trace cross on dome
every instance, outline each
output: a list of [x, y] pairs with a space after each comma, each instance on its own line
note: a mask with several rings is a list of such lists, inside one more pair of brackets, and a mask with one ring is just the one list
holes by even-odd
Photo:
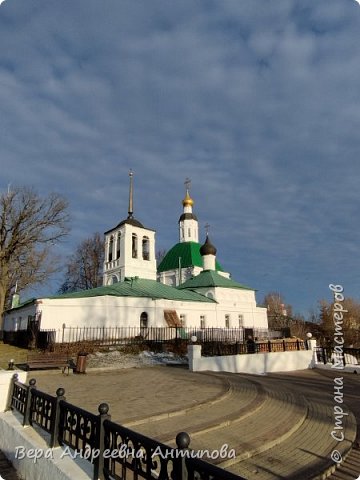
[[194, 202], [190, 196], [189, 191], [189, 187], [190, 189], [191, 182], [190, 178], [187, 177], [185, 180], [184, 184], [186, 188], [186, 192], [184, 200], [182, 202], [184, 207], [188, 206], [192, 207], [194, 203]]

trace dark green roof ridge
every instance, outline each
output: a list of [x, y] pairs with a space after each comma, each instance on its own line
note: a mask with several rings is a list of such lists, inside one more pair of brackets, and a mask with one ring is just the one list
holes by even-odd
[[92, 289], [74, 292], [48, 297], [49, 299], [84, 298], [102, 296], [135, 297], [139, 297], [157, 299], [165, 299], [192, 302], [209, 302], [209, 300], [214, 301], [197, 292], [189, 291], [184, 292], [175, 288], [150, 279], [144, 279], [137, 277], [130, 277], [132, 278], [127, 278], [123, 281], [112, 285], [99, 287]]
[[181, 289], [185, 289], [206, 288], [213, 287], [230, 288], [237, 289], [250, 290], [254, 291], [255, 289], [252, 288], [234, 281], [221, 275], [217, 272], [213, 270], [205, 270], [196, 276], [189, 279], [176, 288]]

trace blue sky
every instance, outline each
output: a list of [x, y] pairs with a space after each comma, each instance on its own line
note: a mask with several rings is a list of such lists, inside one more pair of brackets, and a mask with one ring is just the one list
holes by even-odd
[[[258, 289], [259, 302], [268, 291], [280, 291], [297, 312], [306, 314], [322, 298], [330, 299], [329, 283], [342, 283], [346, 295], [359, 299], [360, 241], [359, 210], [360, 92], [360, 6], [353, 0], [25, 0], [6, 0], [0, 7], [0, 127], [1, 161], [0, 190], [5, 190], [9, 185], [32, 185], [43, 195], [56, 190], [69, 200], [72, 223], [71, 234], [55, 253], [67, 256], [79, 242], [96, 231], [105, 232], [127, 216], [128, 168], [135, 170], [135, 216], [145, 225], [157, 231], [157, 249], [168, 249], [178, 241], [178, 224], [186, 176], [192, 179], [191, 192], [203, 239], [205, 223], [211, 224], [210, 236], [218, 251], [218, 259], [234, 279]], [[57, 276], [43, 293], [52, 293], [62, 281]]]

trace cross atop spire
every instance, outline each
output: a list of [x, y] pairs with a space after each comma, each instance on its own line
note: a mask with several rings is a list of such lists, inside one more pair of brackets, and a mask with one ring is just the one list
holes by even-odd
[[207, 238], [209, 234], [210, 224], [206, 223], [204, 227], [205, 227], [206, 236]]
[[191, 183], [191, 179], [188, 177], [186, 177], [184, 184], [186, 188], [186, 192], [188, 193], [190, 188]]

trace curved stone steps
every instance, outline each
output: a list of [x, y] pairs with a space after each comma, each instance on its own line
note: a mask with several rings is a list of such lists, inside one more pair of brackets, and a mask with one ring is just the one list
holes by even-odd
[[[258, 411], [251, 415], [225, 426], [212, 431], [202, 433], [194, 438], [191, 443], [192, 450], [199, 450], [208, 449], [212, 451], [216, 450], [220, 450], [224, 443], [228, 444], [229, 449], [234, 449], [236, 454], [236, 459], [230, 458], [223, 460], [221, 458], [213, 460], [213, 463], [220, 464], [221, 462], [221, 467], [227, 468], [235, 462], [248, 458], [258, 453], [269, 449], [286, 439], [301, 427], [307, 415], [307, 407], [306, 403], [302, 398], [301, 402], [295, 402], [295, 397], [289, 392], [274, 392], [268, 391], [265, 399]], [[281, 423], [277, 420], [281, 418]], [[269, 421], [269, 419], [274, 419], [274, 421]]]
[[230, 388], [229, 395], [223, 397], [221, 401], [216, 402], [208, 402], [199, 408], [184, 409], [175, 415], [168, 414], [164, 414], [163, 418], [151, 418], [145, 423], [144, 421], [129, 425], [128, 422], [126, 425], [145, 435], [150, 436], [164, 443], [171, 443], [174, 439], [179, 431], [186, 430], [193, 438], [206, 432], [216, 430], [231, 424], [256, 413], [257, 410], [261, 408], [266, 398], [266, 396], [262, 387], [248, 380], [244, 380], [241, 384], [229, 382]]
[[355, 418], [350, 411], [348, 417], [344, 417], [345, 439], [341, 442], [334, 440], [331, 436], [333, 413], [333, 405], [331, 401], [318, 402], [312, 401], [308, 405], [308, 414], [303, 424], [284, 441], [265, 451], [246, 459], [239, 458], [237, 462], [228, 466], [224, 461], [220, 466], [225, 467], [231, 472], [249, 479], [266, 480], [274, 480], [280, 478], [299, 480], [314, 478], [325, 478], [325, 473], [334, 463], [331, 459], [331, 452], [336, 448], [344, 457], [351, 447], [356, 435], [356, 423]]

